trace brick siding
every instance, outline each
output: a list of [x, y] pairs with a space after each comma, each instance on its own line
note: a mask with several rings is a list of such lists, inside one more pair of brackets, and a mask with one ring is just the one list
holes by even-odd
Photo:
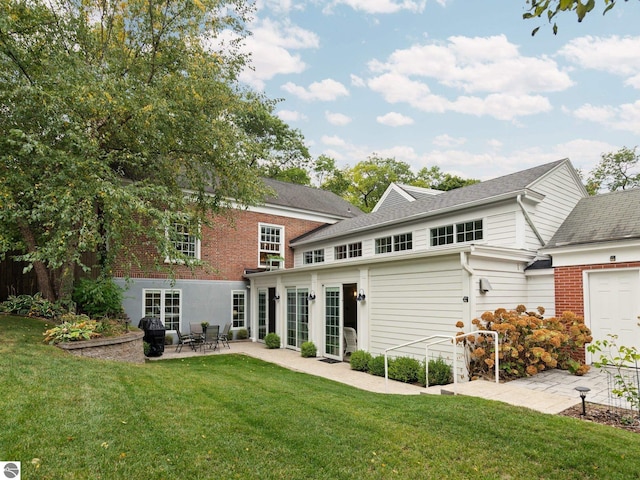
[[[206, 261], [206, 266], [198, 267], [193, 270], [184, 266], [175, 266], [176, 279], [216, 280], [237, 281], [242, 280], [245, 269], [258, 268], [259, 223], [264, 223], [284, 227], [285, 268], [293, 268], [293, 249], [286, 247], [292, 239], [325, 224], [317, 222], [276, 215], [246, 211], [235, 212], [231, 221], [223, 217], [216, 218], [213, 227], [203, 227], [201, 246], [201, 260]], [[135, 247], [137, 254], [146, 256], [145, 264], [147, 268], [132, 267], [128, 275], [132, 278], [168, 278], [167, 272], [153, 272], [154, 255], [150, 249], [146, 250], [143, 244]], [[116, 268], [113, 276], [124, 276], [125, 272], [122, 268]]]

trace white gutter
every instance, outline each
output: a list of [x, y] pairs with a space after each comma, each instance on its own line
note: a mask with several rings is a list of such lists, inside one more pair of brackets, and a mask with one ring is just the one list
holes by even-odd
[[520, 193], [516, 198], [517, 202], [520, 207], [527, 222], [540, 242], [541, 246], [545, 246], [545, 242], [532, 220], [527, 211], [523, 203], [521, 197]]
[[460, 261], [462, 269], [467, 272], [469, 281], [468, 284], [467, 300], [468, 306], [466, 314], [466, 318], [462, 319], [463, 323], [468, 327], [467, 331], [471, 331], [472, 327], [471, 321], [475, 311], [476, 311], [476, 307], [475, 294], [473, 293], [475, 272], [468, 262], [468, 258], [467, 253], [471, 253], [474, 249], [472, 245], [469, 252], [461, 251], [460, 254]]

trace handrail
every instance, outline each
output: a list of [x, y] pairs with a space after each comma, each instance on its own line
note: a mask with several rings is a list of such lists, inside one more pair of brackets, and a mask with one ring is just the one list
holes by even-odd
[[456, 348], [458, 340], [472, 335], [483, 334], [493, 335], [494, 339], [494, 351], [495, 357], [494, 361], [495, 373], [495, 381], [499, 384], [499, 362], [498, 339], [498, 333], [494, 331], [480, 330], [459, 335], [434, 335], [409, 342], [396, 346], [388, 348], [384, 350], [385, 362], [385, 389], [388, 394], [388, 352], [409, 346], [418, 343], [422, 343], [434, 339], [440, 339], [434, 342], [425, 344], [425, 368], [426, 378], [425, 376], [426, 387], [429, 387], [428, 378], [428, 364], [429, 360], [428, 353], [429, 346], [434, 345], [448, 341], [452, 341], [453, 365], [454, 394], [457, 394], [457, 361]]

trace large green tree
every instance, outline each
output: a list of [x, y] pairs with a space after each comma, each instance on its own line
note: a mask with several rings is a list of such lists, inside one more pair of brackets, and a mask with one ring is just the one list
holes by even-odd
[[[0, 258], [9, 255], [36, 270], [40, 290], [50, 300], [68, 295], [75, 267], [90, 268], [82, 259], [85, 252], [99, 252], [100, 265], [106, 273], [116, 257], [130, 266], [144, 263], [143, 252], [153, 247], [161, 260], [166, 255], [181, 259], [171, 240], [176, 224], [201, 225], [233, 204], [246, 205], [260, 201], [265, 192], [259, 178], [264, 172], [264, 161], [304, 161], [305, 152], [300, 135], [275, 119], [271, 102], [238, 86], [237, 77], [246, 62], [231, 37], [241, 43], [250, 9], [244, 0], [155, 1], [151, 0], [0, 0]], [[234, 36], [221, 36], [224, 30], [234, 30]]]
[[623, 146], [621, 149], [615, 152], [609, 152], [601, 155], [601, 159], [597, 166], [591, 171], [587, 181], [587, 188], [593, 195], [601, 190], [614, 191], [640, 187], [640, 156], [637, 152], [637, 146], [632, 149]]
[[[533, 19], [545, 16], [551, 24], [553, 22], [553, 34], [557, 34], [558, 28], [555, 18], [560, 14], [573, 12], [576, 16], [577, 21], [581, 22], [588, 13], [592, 12], [596, 6], [596, 0], [526, 0], [528, 12], [523, 14], [523, 19]], [[616, 6], [616, 0], [602, 0], [603, 15]], [[536, 27], [532, 32], [532, 36], [536, 34], [540, 27]]]

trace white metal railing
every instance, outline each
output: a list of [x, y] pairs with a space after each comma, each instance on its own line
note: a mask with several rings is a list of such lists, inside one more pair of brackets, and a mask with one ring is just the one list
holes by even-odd
[[[388, 393], [388, 352], [406, 347], [412, 345], [425, 342], [425, 359], [426, 387], [429, 387], [428, 376], [428, 371], [429, 355], [428, 357], [429, 346], [447, 342], [448, 341], [452, 343], [453, 361], [454, 394], [457, 394], [457, 360], [456, 347], [459, 340], [469, 336], [483, 334], [492, 335], [494, 338], [494, 355], [495, 381], [499, 384], [499, 361], [498, 338], [498, 333], [493, 331], [480, 330], [464, 334], [452, 336], [442, 335], [434, 335], [409, 342], [396, 346], [388, 348], [384, 350], [385, 362], [385, 389]], [[429, 342], [431, 340], [435, 341]]]

